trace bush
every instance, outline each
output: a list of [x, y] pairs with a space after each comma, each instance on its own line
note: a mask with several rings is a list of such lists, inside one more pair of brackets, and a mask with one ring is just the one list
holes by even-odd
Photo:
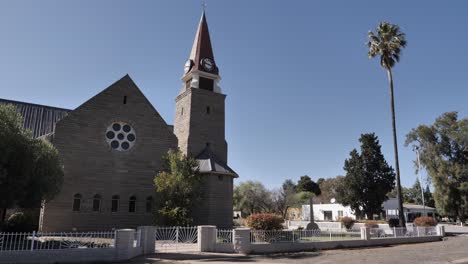
[[3, 227], [3, 231], [10, 232], [31, 232], [37, 229], [36, 228], [36, 227], [34, 219], [31, 214], [19, 212], [11, 215], [7, 220]]
[[394, 227], [399, 227], [399, 219], [395, 218], [390, 218], [389, 220], [388, 218], [388, 223], [389, 227], [393, 228]]
[[253, 229], [260, 230], [278, 230], [283, 229], [282, 223], [284, 222], [284, 219], [280, 216], [273, 214], [268, 214], [264, 213], [266, 214], [253, 214], [248, 217], [247, 216], [246, 222], [247, 226]]
[[351, 229], [353, 226], [355, 222], [355, 220], [353, 218], [349, 217], [342, 217], [340, 220], [343, 225], [344, 225], [347, 230]]
[[365, 227], [368, 228], [378, 228], [379, 226], [378, 227], [378, 222], [372, 221], [368, 221], [365, 223]]
[[417, 217], [414, 221], [413, 223], [417, 226], [422, 227], [430, 227], [435, 226], [437, 225], [437, 221], [433, 218], [431, 217], [424, 216], [422, 217]]

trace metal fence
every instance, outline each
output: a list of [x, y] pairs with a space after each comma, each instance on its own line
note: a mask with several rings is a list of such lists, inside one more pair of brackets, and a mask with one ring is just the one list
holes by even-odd
[[354, 240], [361, 239], [361, 235], [360, 232], [343, 232], [323, 231], [316, 229], [318, 230], [251, 230], [251, 243], [279, 243], [292, 242], [299, 243], [321, 241], [346, 240]]
[[216, 242], [218, 244], [232, 244], [233, 242], [233, 230], [231, 229], [224, 230], [222, 229], [217, 229], [217, 233]]
[[0, 233], [0, 251], [4, 251], [47, 250], [61, 249], [82, 248], [105, 248], [114, 247], [115, 239], [115, 231], [106, 231], [104, 232], [55, 232], [45, 233], [41, 232], [23, 233]]
[[438, 236], [437, 227], [419, 227], [413, 226], [415, 227], [408, 227], [404, 228], [400, 227], [390, 228], [370, 228], [370, 239], [387, 238], [410, 237]]
[[176, 252], [187, 251], [189, 252], [197, 250], [198, 234], [198, 227], [177, 227], [156, 227], [155, 235], [156, 239], [155, 247], [156, 251], [161, 252]]

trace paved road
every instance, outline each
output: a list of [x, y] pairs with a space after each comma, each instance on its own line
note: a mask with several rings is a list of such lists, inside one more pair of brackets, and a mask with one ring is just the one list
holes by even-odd
[[285, 263], [310, 264], [324, 264], [333, 263], [348, 264], [377, 263], [391, 264], [400, 263], [414, 263], [437, 264], [441, 263], [464, 264], [468, 264], [468, 236], [448, 237], [444, 241], [428, 243], [402, 245], [387, 247], [340, 250], [330, 250], [318, 252], [302, 253], [280, 255], [260, 256], [247, 256], [223, 254], [162, 254], [144, 258], [137, 258], [126, 264], [151, 264], [156, 263], [195, 264], [206, 263], [213, 264], [238, 262], [247, 263], [272, 263], [281, 264]]

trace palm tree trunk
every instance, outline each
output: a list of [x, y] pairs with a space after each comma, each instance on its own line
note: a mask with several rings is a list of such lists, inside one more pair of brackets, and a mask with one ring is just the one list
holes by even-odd
[[400, 175], [399, 165], [398, 152], [397, 138], [396, 131], [395, 111], [394, 102], [394, 97], [393, 80], [392, 73], [390, 68], [388, 68], [387, 71], [390, 87], [391, 106], [392, 118], [392, 122], [394, 150], [395, 161], [396, 179], [397, 197], [398, 201], [399, 221], [400, 227], [405, 227], [405, 221], [403, 207], [403, 203], [401, 190]]

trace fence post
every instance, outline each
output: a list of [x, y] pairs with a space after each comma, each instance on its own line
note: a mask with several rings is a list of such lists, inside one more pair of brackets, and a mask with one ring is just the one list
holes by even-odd
[[439, 225], [436, 227], [437, 235], [440, 236], [444, 237], [445, 235], [445, 227], [443, 225]]
[[198, 226], [198, 231], [197, 229], [198, 235], [198, 248], [200, 252], [215, 252], [216, 243], [217, 231], [216, 226], [211, 226], [205, 225], [207, 226]]
[[416, 227], [417, 231], [417, 236], [420, 237], [420, 232], [419, 227]]
[[155, 253], [156, 229], [156, 227], [152, 226], [141, 226], [137, 229], [140, 233], [140, 239], [139, 244], [142, 249], [143, 254], [148, 254]]
[[234, 250], [239, 253], [246, 254], [246, 255], [250, 253], [251, 251], [251, 242], [250, 238], [251, 232], [249, 228], [238, 228], [233, 230], [233, 240]]
[[32, 236], [31, 249], [29, 250], [33, 251], [34, 247], [35, 237], [35, 231], [32, 232]]
[[332, 235], [331, 230], [329, 230], [329, 234], [330, 242], [332, 239]]
[[133, 247], [135, 230], [131, 229], [121, 229], [116, 231], [115, 239], [115, 243], [116, 259], [119, 260], [127, 260], [131, 258], [132, 256], [132, 251]]
[[364, 240], [370, 240], [370, 228], [365, 227], [361, 227], [361, 239]]

